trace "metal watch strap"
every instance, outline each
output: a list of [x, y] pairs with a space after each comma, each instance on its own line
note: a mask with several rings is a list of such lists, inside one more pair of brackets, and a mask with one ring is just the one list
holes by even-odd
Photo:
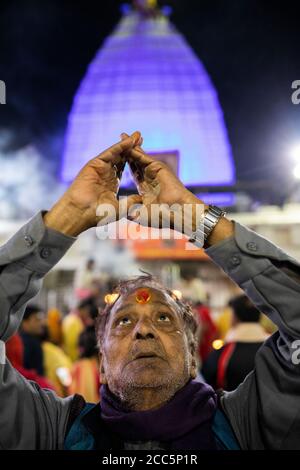
[[225, 216], [227, 213], [218, 207], [213, 205], [209, 205], [208, 209], [205, 213], [202, 225], [195, 230], [189, 240], [190, 242], [199, 247], [203, 247], [213, 229], [221, 218]]

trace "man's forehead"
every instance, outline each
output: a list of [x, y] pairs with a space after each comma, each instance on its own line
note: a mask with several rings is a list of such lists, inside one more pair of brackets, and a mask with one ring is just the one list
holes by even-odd
[[116, 313], [120, 310], [124, 310], [133, 306], [137, 308], [137, 310], [147, 304], [148, 305], [158, 306], [160, 305], [165, 306], [174, 311], [178, 310], [175, 300], [166, 292], [152, 287], [145, 286], [134, 289], [127, 294], [120, 296], [114, 305], [111, 313]]

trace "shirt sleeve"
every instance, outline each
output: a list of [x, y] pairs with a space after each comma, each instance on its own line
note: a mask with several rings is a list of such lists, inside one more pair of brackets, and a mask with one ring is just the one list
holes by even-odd
[[224, 409], [233, 427], [243, 449], [299, 449], [300, 421], [300, 300], [300, 264], [269, 241], [242, 225], [235, 223], [235, 235], [206, 250], [211, 259], [224, 270], [227, 275], [241, 287], [259, 310], [267, 315], [278, 327], [278, 331], [263, 343], [256, 356], [255, 368], [235, 391], [226, 393], [222, 401]]
[[44, 225], [42, 213], [39, 213], [24, 226], [4, 245], [0, 249], [0, 449], [51, 449], [62, 448], [66, 424], [72, 397], [65, 399], [58, 398], [53, 392], [43, 390], [36, 384], [25, 379], [14, 369], [6, 358], [5, 349], [5, 343], [17, 330], [21, 322], [26, 305], [30, 299], [37, 294], [42, 284], [43, 277], [60, 259], [75, 240], [48, 228]]

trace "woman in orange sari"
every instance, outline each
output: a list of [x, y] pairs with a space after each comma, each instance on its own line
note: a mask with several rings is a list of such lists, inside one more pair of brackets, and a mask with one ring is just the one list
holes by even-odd
[[69, 391], [70, 395], [76, 393], [83, 396], [87, 403], [98, 403], [100, 399], [99, 390], [100, 386], [98, 353], [97, 349], [97, 345], [94, 327], [87, 327], [79, 336], [79, 341], [80, 359], [74, 363], [71, 371], [72, 381]]

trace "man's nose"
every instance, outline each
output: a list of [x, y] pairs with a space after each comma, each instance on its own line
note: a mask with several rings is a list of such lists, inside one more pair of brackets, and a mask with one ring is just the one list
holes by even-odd
[[134, 331], [134, 339], [152, 339], [156, 338], [156, 332], [154, 327], [149, 319], [141, 319], [137, 324]]

